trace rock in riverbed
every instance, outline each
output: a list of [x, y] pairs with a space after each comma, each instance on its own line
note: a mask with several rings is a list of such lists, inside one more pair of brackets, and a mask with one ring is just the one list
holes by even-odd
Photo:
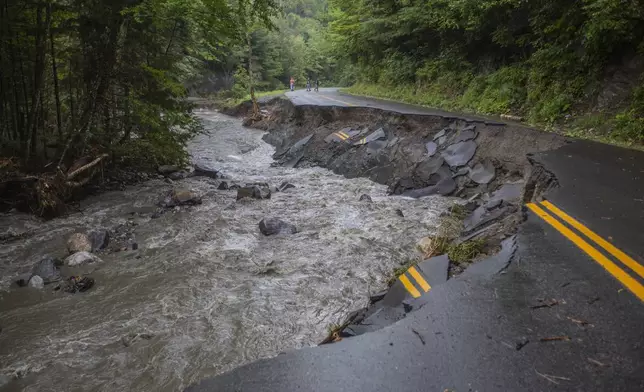
[[88, 252], [77, 252], [72, 255], [68, 256], [64, 261], [65, 265], [70, 266], [77, 266], [95, 262], [100, 262], [101, 259], [94, 255]]
[[70, 293], [83, 292], [88, 290], [93, 286], [95, 282], [93, 278], [89, 277], [76, 276], [72, 276], [64, 283], [63, 287], [63, 291]]
[[61, 279], [59, 271], [57, 265], [59, 262], [55, 259], [51, 257], [47, 256], [34, 265], [31, 272], [31, 276], [37, 275], [43, 279], [44, 283], [50, 283]]
[[217, 179], [219, 176], [219, 172], [215, 169], [206, 166], [201, 164], [195, 164], [194, 167], [194, 176], [209, 177], [207, 178]]
[[359, 199], [359, 201], [361, 201], [372, 202], [372, 198], [367, 194], [362, 194]]
[[174, 188], [160, 203], [161, 207], [171, 208], [176, 206], [187, 205], [197, 205], [202, 203], [202, 199], [194, 192], [188, 189], [184, 188]]
[[91, 243], [91, 251], [93, 252], [104, 249], [109, 245], [110, 237], [110, 232], [105, 229], [95, 230], [90, 232], [88, 236]]
[[32, 276], [28, 283], [29, 287], [30, 287], [38, 289], [43, 289], [44, 287], [44, 283], [43, 279], [39, 276], [37, 275], [33, 275], [35, 276]]
[[285, 222], [278, 218], [263, 218], [259, 223], [259, 228], [261, 233], [267, 236], [279, 234], [295, 234], [297, 231], [296, 227], [292, 224]]
[[244, 198], [265, 199], [271, 199], [271, 190], [267, 187], [262, 187], [255, 185], [252, 186], [248, 186], [242, 187], [237, 190], [237, 195], [236, 199], [239, 200]]
[[92, 244], [88, 236], [82, 233], [73, 233], [69, 238], [67, 242], [67, 249], [69, 254], [73, 254], [77, 252], [84, 252], [82, 251], [88, 252], [92, 250]]

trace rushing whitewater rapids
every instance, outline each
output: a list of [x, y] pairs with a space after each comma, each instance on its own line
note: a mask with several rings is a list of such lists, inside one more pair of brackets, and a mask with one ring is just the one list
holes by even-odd
[[[386, 196], [386, 187], [363, 178], [347, 179], [319, 167], [293, 169], [271, 166], [274, 148], [262, 141], [262, 131], [243, 128], [240, 121], [215, 112], [199, 111], [207, 133], [196, 137], [189, 146], [194, 162], [221, 170], [234, 183], [265, 182], [275, 186], [287, 180], [296, 187], [274, 194], [270, 200], [235, 200], [236, 191], [216, 189], [220, 181], [196, 176], [176, 182], [202, 195], [204, 204], [172, 210], [153, 220], [154, 204], [174, 186], [158, 179], [84, 200], [78, 213], [46, 222], [18, 213], [0, 215], [0, 234], [30, 232], [22, 239], [0, 244], [0, 374], [12, 379], [2, 391], [179, 391], [194, 382], [260, 358], [319, 343], [326, 335], [328, 326], [342, 321], [348, 313], [365, 305], [369, 294], [384, 289], [393, 269], [415, 255], [414, 246], [420, 237], [433, 233], [439, 214], [448, 206], [449, 199], [437, 196], [417, 200]], [[66, 238], [75, 231], [128, 226], [139, 249], [100, 254], [103, 262], [64, 273], [89, 273], [97, 282], [90, 291], [73, 295], [53, 291], [49, 284], [42, 290], [15, 287], [11, 282], [45, 255], [64, 257]], [[299, 231], [296, 235], [265, 237], [259, 232], [258, 221], [273, 215], [296, 225]], [[358, 200], [363, 193], [371, 195], [373, 203]]]

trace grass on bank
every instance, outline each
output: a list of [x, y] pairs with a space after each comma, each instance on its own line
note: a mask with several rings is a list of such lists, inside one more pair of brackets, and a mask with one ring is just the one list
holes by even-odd
[[[215, 94], [209, 98], [219, 106], [224, 107], [229, 107], [231, 108], [251, 99], [250, 94], [248, 94], [241, 96], [236, 96], [229, 91], [227, 91], [220, 94]], [[256, 99], [271, 96], [279, 96], [283, 94], [288, 91], [285, 87], [284, 89], [257, 92], [255, 93]]]
[[447, 254], [449, 258], [450, 262], [460, 266], [465, 263], [469, 262], [481, 254], [485, 244], [485, 240], [473, 240], [464, 242], [458, 244], [454, 242], [461, 234], [463, 226], [463, 221], [467, 215], [467, 213], [462, 205], [458, 204], [454, 204], [449, 208], [449, 213], [440, 218], [437, 230], [436, 235], [429, 237], [429, 241], [424, 246], [417, 249], [422, 253], [422, 257], [409, 259], [394, 270], [391, 277], [388, 281], [388, 285], [391, 286], [399, 276], [406, 272], [411, 267], [422, 261], [432, 257]]
[[632, 100], [629, 106], [616, 113], [574, 113], [572, 108], [577, 102], [568, 91], [556, 92], [545, 92], [537, 98], [533, 92], [528, 92], [525, 79], [516, 73], [502, 69], [491, 75], [468, 78], [462, 88], [458, 88], [458, 81], [437, 79], [434, 83], [425, 85], [421, 87], [413, 84], [401, 84], [394, 86], [370, 83], [357, 83], [341, 91], [354, 95], [385, 99], [445, 110], [496, 116], [504, 114], [519, 116], [529, 125], [568, 136], [636, 149], [644, 150], [644, 118], [638, 114], [644, 100], [644, 87], [635, 89]]

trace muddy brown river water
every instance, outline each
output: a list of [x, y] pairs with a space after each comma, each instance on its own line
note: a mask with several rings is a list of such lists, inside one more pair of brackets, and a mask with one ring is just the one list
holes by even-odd
[[[262, 181], [276, 186], [286, 180], [297, 187], [274, 195], [270, 200], [235, 202], [236, 191], [217, 190], [219, 181], [197, 176], [177, 182], [203, 195], [203, 204], [171, 211], [156, 219], [151, 219], [154, 205], [172, 186], [159, 179], [84, 200], [78, 213], [46, 222], [18, 213], [0, 215], [0, 234], [30, 232], [24, 239], [0, 244], [0, 376], [11, 379], [0, 391], [178, 391], [205, 377], [216, 375], [248, 362], [317, 343], [326, 336], [328, 326], [342, 321], [348, 313], [365, 305], [369, 294], [384, 289], [393, 268], [415, 255], [414, 246], [418, 238], [433, 233], [439, 214], [446, 209], [450, 200], [437, 196], [418, 200], [386, 196], [386, 187], [363, 178], [347, 179], [320, 167], [293, 169], [271, 166], [274, 148], [262, 141], [262, 131], [243, 128], [240, 121], [211, 111], [198, 111], [208, 133], [198, 136], [189, 146], [194, 161], [220, 170], [237, 183]], [[42, 290], [13, 287], [12, 281], [45, 255], [65, 256], [65, 241], [72, 232], [128, 226], [139, 249], [100, 255], [102, 262], [64, 273], [89, 273], [97, 282], [90, 291], [73, 295], [53, 291], [50, 284]], [[276, 216], [295, 224], [300, 232], [291, 236], [263, 237], [257, 223], [266, 216]], [[372, 196], [373, 203], [358, 201], [363, 192]], [[395, 213], [402, 209], [404, 218]]]

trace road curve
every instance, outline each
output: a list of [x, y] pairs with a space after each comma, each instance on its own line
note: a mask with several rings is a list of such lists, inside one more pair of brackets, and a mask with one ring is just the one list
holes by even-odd
[[[545, 195], [546, 202], [527, 205], [527, 218], [516, 237], [516, 250], [508, 260], [492, 258], [475, 265], [475, 269], [432, 289], [406, 318], [386, 328], [328, 345], [303, 349], [256, 362], [204, 381], [187, 389], [191, 392], [214, 391], [355, 391], [359, 392], [420, 391], [644, 391], [644, 307], [641, 301], [644, 290], [644, 153], [585, 141], [575, 141], [557, 150], [536, 154], [531, 159], [558, 178], [559, 187]], [[322, 89], [318, 92], [296, 91], [285, 94], [297, 105], [367, 106], [412, 113], [457, 117], [461, 115], [412, 106], [340, 94], [336, 89]]]

